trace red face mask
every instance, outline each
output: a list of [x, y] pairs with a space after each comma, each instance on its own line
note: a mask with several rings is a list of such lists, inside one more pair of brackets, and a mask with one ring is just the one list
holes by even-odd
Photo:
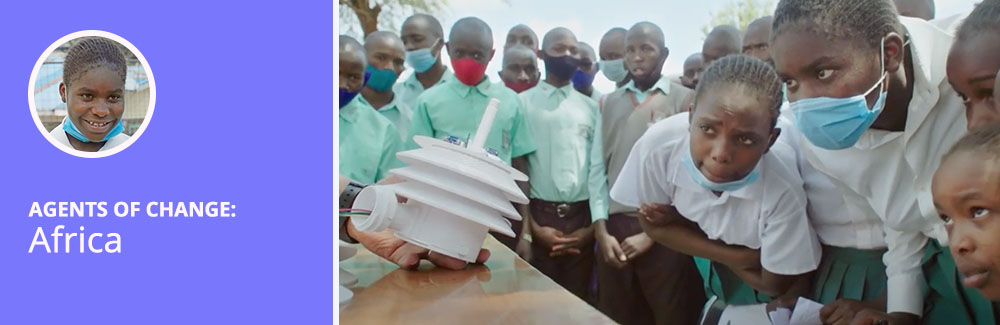
[[538, 82], [530, 83], [532, 82], [506, 82], [505, 80], [504, 84], [509, 88], [513, 90], [517, 93], [522, 93], [522, 92], [532, 88], [537, 85]]
[[454, 74], [459, 81], [469, 86], [474, 86], [481, 82], [484, 76], [487, 66], [476, 61], [470, 58], [464, 58], [462, 59], [452, 59], [451, 63], [454, 70]]

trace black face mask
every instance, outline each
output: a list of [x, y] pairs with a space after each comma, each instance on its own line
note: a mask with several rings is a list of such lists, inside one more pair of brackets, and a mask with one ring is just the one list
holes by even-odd
[[546, 71], [556, 77], [563, 80], [570, 80], [579, 67], [580, 63], [578, 59], [568, 55], [555, 57], [547, 55], [546, 54], [544, 59]]

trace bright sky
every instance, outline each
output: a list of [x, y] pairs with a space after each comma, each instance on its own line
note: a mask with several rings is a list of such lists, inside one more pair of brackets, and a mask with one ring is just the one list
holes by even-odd
[[[541, 39], [546, 32], [556, 27], [565, 27], [573, 31], [579, 40], [592, 45], [596, 50], [600, 39], [606, 31], [614, 27], [628, 28], [638, 21], [650, 21], [663, 28], [670, 53], [664, 67], [664, 74], [681, 74], [683, 60], [689, 55], [700, 51], [704, 39], [700, 28], [711, 20], [711, 14], [732, 0], [660, 1], [636, 0], [618, 0], [606, 1], [584, 0], [565, 1], [531, 0], [450, 0], [446, 11], [435, 14], [444, 28], [446, 36], [454, 22], [464, 17], [475, 16], [485, 21], [492, 29], [497, 53], [487, 70], [487, 75], [495, 82], [500, 82], [496, 72], [501, 69], [502, 49], [507, 31], [513, 26], [522, 23], [532, 28]], [[942, 18], [961, 13], [968, 13], [979, 0], [936, 0], [936, 18]], [[599, 72], [594, 84], [597, 89], [605, 93], [613, 90], [614, 85]], [[442, 51], [445, 61], [448, 62], [446, 51]], [[412, 72], [408, 69], [403, 76]], [[340, 30], [347, 30], [342, 24]]]

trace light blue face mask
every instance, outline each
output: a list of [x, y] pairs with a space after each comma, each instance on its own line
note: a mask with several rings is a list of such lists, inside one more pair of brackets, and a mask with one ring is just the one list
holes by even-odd
[[430, 47], [406, 52], [405, 61], [418, 73], [422, 73], [428, 70], [437, 62], [437, 58], [431, 53], [431, 49], [441, 40], [437, 39]]
[[721, 183], [714, 182], [706, 178], [694, 163], [689, 150], [682, 159], [682, 164], [695, 182], [704, 188], [716, 192], [720, 192], [735, 191], [740, 189], [755, 182], [759, 179], [759, 172], [760, 166], [759, 162], [749, 174], [743, 178], [739, 180], [729, 182]]
[[611, 81], [616, 83], [620, 82], [626, 78], [628, 72], [625, 67], [623, 59], [616, 59], [614, 60], [600, 60], [598, 64], [599, 64], [599, 68], [606, 78]]
[[881, 76], [875, 84], [865, 93], [850, 97], [842, 98], [821, 97], [802, 99], [789, 103], [789, 107], [795, 116], [794, 124], [812, 144], [818, 147], [830, 150], [839, 150], [851, 147], [855, 144], [863, 133], [872, 125], [884, 108], [887, 91], [882, 89], [872, 108], [868, 108], [866, 97], [873, 91], [881, 86], [883, 81], [887, 76], [884, 65], [884, 37], [880, 56], [881, 70]]
[[[68, 116], [65, 117], [63, 124], [63, 130], [68, 134], [80, 141], [86, 143], [92, 142], [77, 129]], [[108, 133], [103, 139], [96, 142], [104, 142], [123, 132], [123, 125], [120, 119], [117, 123]]]

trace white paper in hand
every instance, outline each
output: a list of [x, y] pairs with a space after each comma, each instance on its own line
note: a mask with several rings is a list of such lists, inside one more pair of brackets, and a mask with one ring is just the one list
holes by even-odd
[[756, 304], [752, 305], [731, 305], [726, 307], [721, 316], [719, 324], [738, 324], [755, 325], [759, 324], [763, 325], [770, 324], [766, 310], [766, 304]]
[[820, 316], [820, 311], [823, 307], [823, 305], [811, 300], [805, 298], [799, 297], [798, 301], [797, 301], [793, 312], [790, 319], [790, 324], [803, 325], [823, 325]]
[[786, 308], [777, 308], [777, 309], [768, 313], [771, 320], [771, 325], [789, 325], [791, 316], [791, 310]]

